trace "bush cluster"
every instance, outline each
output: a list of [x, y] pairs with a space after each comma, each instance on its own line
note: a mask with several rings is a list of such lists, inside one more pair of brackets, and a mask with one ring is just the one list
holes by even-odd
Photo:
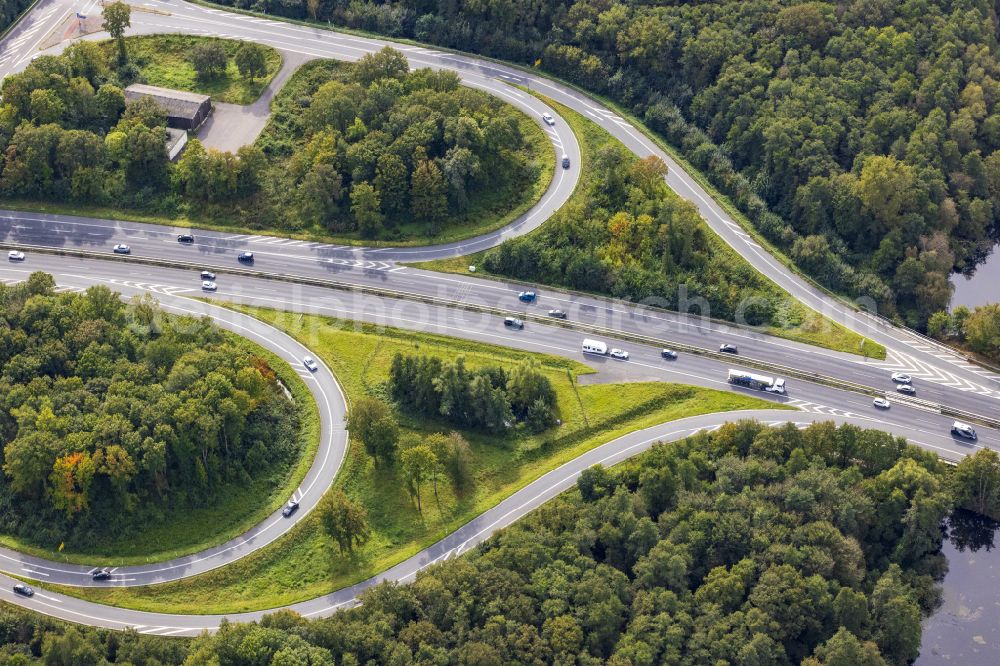
[[455, 426], [500, 433], [522, 422], [531, 432], [541, 432], [555, 423], [556, 394], [547, 377], [530, 365], [519, 365], [509, 370], [497, 365], [469, 371], [462, 356], [446, 364], [436, 357], [397, 354], [393, 359], [388, 383], [390, 395], [405, 410], [431, 417], [442, 417]]

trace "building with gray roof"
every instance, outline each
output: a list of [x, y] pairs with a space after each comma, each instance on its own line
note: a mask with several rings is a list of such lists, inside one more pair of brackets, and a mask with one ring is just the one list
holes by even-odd
[[200, 126], [208, 116], [212, 109], [211, 98], [207, 95], [158, 87], [142, 84], [132, 84], [126, 88], [124, 92], [127, 104], [133, 102], [143, 97], [150, 97], [160, 105], [167, 113], [167, 123], [169, 127], [185, 130], [193, 130]]

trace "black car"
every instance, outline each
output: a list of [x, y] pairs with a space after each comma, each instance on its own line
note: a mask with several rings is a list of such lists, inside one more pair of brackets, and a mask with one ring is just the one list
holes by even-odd
[[241, 252], [238, 256], [238, 261], [241, 263], [250, 264], [254, 264], [254, 257], [253, 252]]
[[13, 590], [16, 594], [27, 597], [30, 597], [34, 595], [34, 591], [31, 587], [27, 585], [22, 583], [18, 583], [13, 586]]
[[504, 321], [505, 327], [519, 329], [523, 329], [524, 325], [523, 320], [513, 317], [506, 317]]
[[299, 507], [299, 502], [295, 500], [289, 500], [282, 510], [282, 516], [287, 518], [293, 514]]
[[738, 354], [738, 350], [736, 345], [726, 343], [721, 345], [720, 346], [719, 350], [721, 353], [725, 353]]
[[211, 281], [216, 279], [216, 274], [213, 272], [205, 270], [200, 272], [200, 276], [202, 280], [207, 280]]
[[676, 351], [668, 349], [661, 349], [661, 357], [665, 359], [672, 360], [677, 359], [678, 355]]
[[548, 315], [554, 318], [561, 319], [566, 319], [567, 315], [564, 311], [556, 309], [548, 310]]
[[177, 242], [184, 244], [194, 244], [194, 236], [189, 234], [182, 234], [177, 236]]
[[92, 580], [97, 581], [103, 581], [111, 579], [111, 571], [101, 569], [92, 573]]

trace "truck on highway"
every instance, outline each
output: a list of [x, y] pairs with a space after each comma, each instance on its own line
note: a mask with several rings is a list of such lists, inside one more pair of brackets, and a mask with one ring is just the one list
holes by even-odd
[[729, 369], [728, 380], [730, 384], [777, 394], [785, 395], [785, 380], [780, 378], [775, 378], [739, 370]]

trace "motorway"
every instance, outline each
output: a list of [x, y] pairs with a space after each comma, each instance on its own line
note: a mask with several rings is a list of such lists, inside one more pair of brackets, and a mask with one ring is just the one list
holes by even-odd
[[[738, 418], [753, 418], [776, 424], [789, 420], [801, 424], [826, 420], [882, 429], [907, 438], [953, 461], [981, 447], [1000, 448], [1000, 432], [980, 428], [980, 441], [974, 445], [948, 435], [948, 418], [896, 404], [889, 411], [876, 411], [867, 397], [819, 385], [791, 382], [788, 398], [775, 398], [802, 411], [758, 411], [704, 415], [660, 425], [628, 435], [593, 450], [538, 479], [433, 546], [363, 583], [290, 607], [305, 616], [322, 615], [353, 604], [358, 594], [370, 585], [385, 580], [408, 581], [426, 566], [459, 554], [571, 486], [582, 470], [598, 462], [609, 465], [642, 451], [656, 441], [672, 441]], [[700, 356], [683, 356], [674, 363], [659, 358], [659, 348], [607, 340], [632, 352], [628, 362], [583, 356], [579, 349], [580, 333], [562, 328], [540, 324], [517, 331], [504, 330], [499, 317], [404, 301], [394, 302], [352, 293], [343, 295], [320, 288], [232, 275], [214, 298], [426, 331], [570, 357], [595, 366], [602, 381], [635, 380], [679, 381], [733, 391], [743, 391], [724, 382], [725, 365]], [[62, 290], [80, 290], [94, 283], [106, 284], [125, 293], [150, 292], [170, 310], [210, 315], [229, 329], [233, 320], [243, 321], [257, 338], [276, 334], [266, 325], [218, 308], [190, 298], [202, 295], [192, 272], [166, 268], [151, 268], [149, 282], [133, 282], [131, 265], [91, 260], [39, 257], [35, 266], [0, 268], [0, 279], [9, 282], [21, 280], [34, 268], [51, 272]], [[8, 585], [0, 591], [0, 597], [60, 618], [113, 628], [133, 627], [142, 632], [160, 635], [191, 635], [216, 627], [223, 616], [156, 614], [103, 606], [41, 589], [32, 600], [13, 596]], [[44, 580], [75, 585], [92, 584], [86, 576], [49, 570]], [[231, 621], [246, 621], [259, 619], [264, 611], [227, 615]], [[116, 585], [138, 584], [129, 573], [107, 584]], [[32, 572], [14, 571], [30, 577]], [[762, 398], [767, 394], [749, 392]]]
[[[534, 89], [588, 116], [640, 157], [656, 154], [671, 167], [666, 181], [680, 195], [696, 204], [711, 228], [767, 276], [801, 302], [889, 348], [887, 361], [873, 361], [783, 340], [698, 317], [684, 317], [633, 304], [547, 290], [529, 307], [516, 300], [520, 285], [416, 270], [396, 263], [462, 255], [492, 246], [537, 227], [569, 197], [580, 169], [559, 170], [539, 204], [504, 230], [462, 242], [428, 248], [356, 248], [278, 238], [197, 231], [194, 247], [178, 246], [175, 229], [142, 224], [0, 211], [0, 239], [2, 243], [102, 253], [108, 260], [30, 252], [26, 262], [0, 267], [0, 279], [17, 282], [35, 269], [52, 273], [62, 289], [77, 290], [101, 282], [125, 293], [153, 292], [168, 310], [207, 313], [223, 325], [259, 341], [277, 339], [282, 357], [295, 364], [307, 351], [262, 323], [190, 299], [201, 294], [195, 266], [219, 269], [219, 290], [214, 298], [440, 333], [584, 360], [599, 370], [596, 381], [670, 380], [734, 391], [724, 380], [727, 367], [739, 367], [739, 357], [724, 360], [684, 353], [675, 363], [661, 360], [658, 347], [614, 339], [615, 331], [703, 348], [736, 341], [742, 355], [892, 391], [889, 373], [897, 369], [914, 374], [919, 397], [988, 416], [996, 413], [1000, 377], [972, 365], [953, 352], [859, 312], [826, 295], [770, 256], [717, 205], [691, 176], [629, 122], [575, 90], [531, 73], [477, 58], [399, 44], [414, 67], [448, 68], [459, 73], [465, 84], [492, 92], [538, 118], [549, 107], [508, 84]], [[542, 477], [442, 541], [367, 582], [292, 607], [305, 615], [323, 614], [351, 604], [360, 590], [379, 579], [407, 581], [429, 563], [456, 555], [570, 486], [581, 470], [599, 461], [609, 465], [660, 440], [673, 440], [740, 416], [803, 423], [823, 419], [888, 430], [955, 461], [980, 447], [1000, 448], [1000, 433], [982, 427], [976, 445], [949, 436], [950, 418], [898, 403], [887, 411], [875, 411], [869, 397], [819, 384], [789, 380], [787, 397], [778, 399], [800, 411], [707, 415], [661, 425], [617, 439]], [[132, 33], [179, 32], [253, 40], [308, 56], [352, 60], [392, 42], [343, 34], [169, 0], [153, 1], [132, 14]], [[67, 620], [163, 635], [191, 635], [217, 626], [221, 617], [159, 615], [102, 606], [42, 590], [32, 599], [13, 598], [7, 584], [0, 597]], [[110, 585], [136, 585], [177, 579], [213, 568], [266, 544], [288, 524], [271, 517], [252, 535], [210, 552], [155, 566], [118, 569]], [[304, 516], [329, 484], [344, 455], [343, 397], [325, 366], [309, 383], [324, 415], [327, 456], [319, 456], [304, 485], [308, 503], [295, 520]], [[530, 320], [523, 331], [505, 330], [501, 314], [469, 311], [447, 305], [455, 301], [517, 313], [564, 309], [572, 321], [600, 326], [611, 331], [601, 339], [632, 352], [629, 362], [581, 357], [581, 331]], [[71, 12], [92, 9], [66, 0], [43, 0], [0, 46], [0, 77], [26, 66], [49, 28]], [[67, 585], [90, 585], [89, 567], [68, 567], [2, 551], [0, 570]], [[191, 263], [189, 270], [114, 261], [109, 248], [119, 241], [132, 245], [134, 256]], [[578, 144], [563, 121], [548, 132], [557, 153], [568, 152], [575, 167], [580, 164]], [[254, 270], [279, 274], [283, 278], [266, 280], [236, 268], [235, 253], [249, 249], [258, 257]], [[303, 282], [333, 279], [352, 287], [399, 291], [396, 297], [340, 290]], [[228, 616], [235, 620], [257, 619], [261, 613]]]
[[[564, 310], [569, 321], [663, 340], [666, 347], [673, 343], [716, 350], [722, 342], [736, 343], [742, 355], [773, 364], [799, 367], [808, 371], [892, 392], [891, 371], [905, 371], [916, 377], [917, 397], [967, 411], [989, 416], [1000, 406], [1000, 386], [987, 371], [971, 368], [964, 370], [936, 356], [932, 364], [911, 351], [891, 350], [886, 361], [866, 359], [858, 355], [827, 350], [700, 317], [655, 309], [646, 303], [636, 304], [545, 288], [414, 269], [388, 260], [386, 253], [266, 236], [198, 231], [193, 245], [178, 244], [176, 229], [149, 224], [0, 211], [0, 245], [35, 246], [72, 251], [96, 252], [110, 261], [116, 258], [111, 249], [118, 243], [128, 243], [133, 256], [191, 263], [221, 274], [241, 270], [235, 256], [248, 249], [255, 254], [254, 272], [278, 273], [290, 279], [333, 280], [347, 288], [390, 290], [409, 298], [501, 309], [514, 315], [531, 314], [542, 316], [550, 309]], [[517, 299], [519, 291], [534, 288], [539, 298], [528, 306]], [[148, 268], [132, 265], [132, 278], [152, 279]], [[31, 255], [30, 261], [50, 262], [43, 254]]]
[[[412, 66], [454, 70], [466, 84], [491, 92], [538, 119], [545, 110], [559, 116], [539, 100], [518, 90], [510, 83], [535, 90], [590, 118], [640, 157], [656, 155], [668, 163], [667, 183], [675, 192], [696, 205], [711, 228], [761, 272], [807, 306], [890, 349], [886, 362], [878, 366], [887, 372], [902, 371], [930, 383], [968, 393], [1000, 397], [1000, 376], [971, 364], [952, 350], [849, 307], [819, 290], [766, 252], [731, 218], [683, 168], [628, 121], [574, 89], [536, 74], [484, 59], [255, 17], [175, 0], [154, 0], [135, 5], [129, 34], [172, 32], [251, 40], [305, 56], [353, 60], [390, 44], [405, 52]], [[463, 255], [491, 247], [537, 227], [568, 198], [578, 178], [579, 146], [566, 124], [559, 120], [554, 128], [545, 127], [557, 152], [567, 152], [575, 168], [558, 169], [549, 189], [536, 206], [504, 229], [465, 241], [423, 248], [372, 248], [315, 244], [274, 237], [199, 233], [200, 250], [220, 256], [227, 250], [252, 249], [259, 257], [280, 259], [283, 272], [309, 272], [315, 263], [329, 273], [345, 266], [362, 266], [376, 272], [391, 272], [398, 261], [412, 262]], [[10, 226], [6, 239], [13, 242], [94, 247], [108, 228], [124, 235], [137, 251], [170, 258], [173, 248], [138, 246], [142, 233], [157, 234], [153, 226], [40, 215], [8, 213]], [[496, 286], [487, 280], [423, 275], [429, 288], [447, 280], [467, 298], [491, 299]], [[0, 77], [25, 67], [32, 56], [28, 40], [10, 51], [22, 54], [0, 65]], [[73, 6], [72, 0], [43, 0], [33, 13], [45, 13], [50, 4]], [[167, 240], [175, 230], [160, 227], [160, 241]], [[54, 231], [49, 221], [58, 219], [60, 231]], [[50, 48], [45, 53], [59, 52], [62, 45]], [[980, 408], [992, 412], [996, 406]], [[107, 37], [99, 33], [88, 38]]]

